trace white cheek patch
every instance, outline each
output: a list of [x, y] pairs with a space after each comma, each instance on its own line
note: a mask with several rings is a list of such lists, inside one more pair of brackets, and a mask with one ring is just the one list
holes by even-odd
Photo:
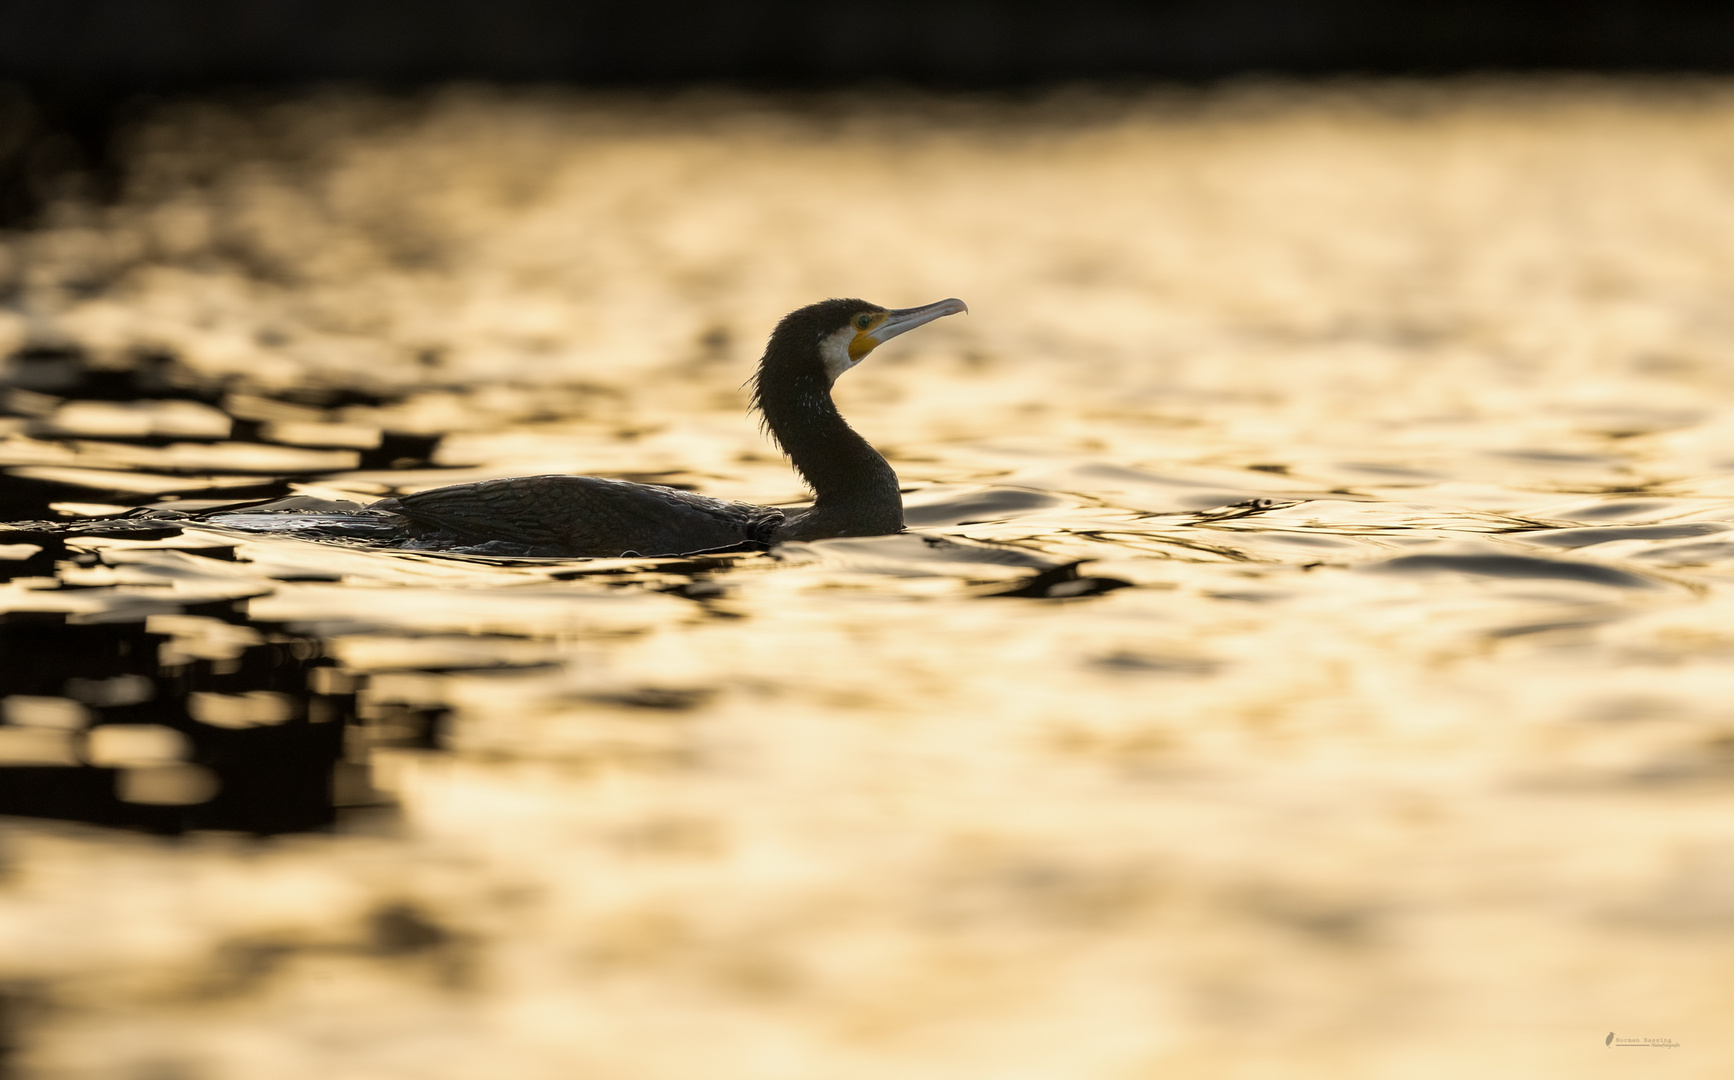
[[849, 345], [853, 341], [856, 332], [852, 326], [846, 326], [821, 339], [819, 352], [829, 381], [833, 383], [844, 373], [860, 362], [849, 357]]

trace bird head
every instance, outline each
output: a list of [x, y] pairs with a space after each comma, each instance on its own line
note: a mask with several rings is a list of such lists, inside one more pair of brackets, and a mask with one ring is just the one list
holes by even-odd
[[941, 317], [969, 310], [960, 299], [948, 299], [914, 308], [890, 309], [859, 299], [829, 299], [792, 312], [782, 320], [773, 335], [766, 361], [776, 355], [816, 357], [828, 385], [864, 360], [875, 347], [891, 339]]

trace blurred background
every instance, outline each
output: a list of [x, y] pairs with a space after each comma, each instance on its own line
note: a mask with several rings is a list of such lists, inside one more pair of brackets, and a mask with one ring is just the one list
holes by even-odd
[[935, 2], [753, 0], [725, 5], [679, 0], [643, 4], [515, 0], [355, 0], [253, 0], [237, 4], [219, 0], [9, 0], [0, 7], [0, 78], [11, 86], [0, 108], [0, 223], [18, 223], [39, 207], [46, 178], [76, 168], [113, 180], [108, 134], [154, 95], [343, 82], [400, 90], [458, 80], [598, 86], [683, 86], [713, 84], [806, 88], [895, 84], [1022, 91], [1075, 81], [1210, 83], [1253, 75], [1338, 78], [1348, 75], [1437, 76], [1479, 72], [1710, 73], [1734, 66], [1734, 11], [1708, 0], [1593, 0], [1510, 4], [1489, 0], [1430, 0], [1400, 5], [1368, 0], [1224, 0], [1220, 2]]
[[[1734, 1067], [1734, 634], [1734, 8], [1694, 2], [767, 3], [285, 0], [0, 0], [0, 523], [0, 583], [0, 1080], [571, 1080], [810, 1080], [1726, 1076]], [[304, 494], [362, 500], [494, 476], [578, 471], [787, 504], [803, 490], [747, 414], [743, 383], [779, 315], [828, 294], [906, 305], [960, 295], [973, 311], [897, 340], [838, 385], [840, 407], [898, 469], [913, 535], [788, 546], [771, 555], [600, 561], [465, 559], [177, 526], [104, 534], [107, 516]]]

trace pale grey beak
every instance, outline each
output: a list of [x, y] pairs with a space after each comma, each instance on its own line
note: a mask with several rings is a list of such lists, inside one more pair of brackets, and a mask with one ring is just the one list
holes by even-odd
[[881, 343], [942, 317], [958, 313], [968, 313], [967, 305], [959, 299], [951, 298], [915, 308], [888, 310], [884, 321], [866, 334], [877, 343]]

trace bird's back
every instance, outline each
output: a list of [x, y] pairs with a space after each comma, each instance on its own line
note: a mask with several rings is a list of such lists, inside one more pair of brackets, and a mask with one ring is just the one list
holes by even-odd
[[456, 546], [488, 542], [522, 545], [536, 553], [566, 557], [592, 557], [682, 555], [767, 541], [784, 515], [770, 508], [720, 500], [668, 487], [574, 475], [543, 475], [500, 479], [429, 490], [373, 504], [371, 509], [394, 512], [406, 519], [416, 538]]

